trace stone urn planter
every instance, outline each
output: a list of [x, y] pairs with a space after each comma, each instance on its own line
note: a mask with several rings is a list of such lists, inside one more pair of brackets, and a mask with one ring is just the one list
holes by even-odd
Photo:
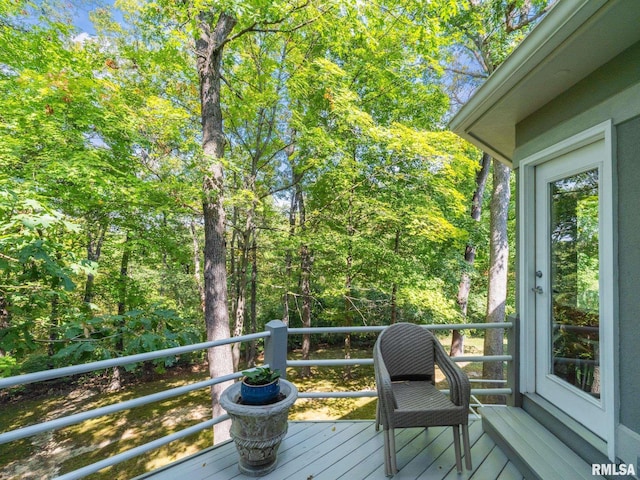
[[240, 396], [241, 383], [236, 383], [226, 389], [220, 397], [220, 404], [228, 413], [232, 421], [230, 433], [239, 454], [239, 468], [242, 474], [256, 477], [268, 474], [276, 468], [278, 449], [288, 430], [288, 413], [290, 408], [296, 400], [298, 395], [297, 388], [290, 382], [280, 379], [280, 391], [282, 399], [267, 405], [247, 405], [240, 403]]

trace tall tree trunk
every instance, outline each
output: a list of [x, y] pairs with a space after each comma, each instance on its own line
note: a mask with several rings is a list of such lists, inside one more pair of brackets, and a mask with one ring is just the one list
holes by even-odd
[[[8, 303], [4, 294], [0, 289], [0, 332], [4, 331], [10, 327], [11, 320]], [[0, 341], [0, 357], [3, 357], [7, 355], [8, 351], [3, 347]]]
[[[122, 257], [121, 256], [120, 274], [118, 284], [118, 292], [117, 315], [121, 316], [125, 314], [126, 310], [127, 289], [128, 283], [128, 267], [131, 253], [130, 236], [127, 231], [124, 242]], [[122, 342], [121, 337], [117, 344], [117, 347], [121, 353], [122, 348]]]
[[[241, 336], [244, 332], [244, 326], [246, 311], [248, 278], [247, 273], [249, 262], [250, 247], [251, 237], [253, 236], [252, 225], [240, 235], [241, 239], [238, 246], [240, 251], [239, 265], [236, 266], [236, 293], [234, 313], [234, 321], [233, 336]], [[232, 353], [234, 370], [237, 370], [239, 366], [241, 343], [234, 343], [232, 346]], [[247, 223], [251, 223], [251, 219], [247, 219]]]
[[[55, 290], [51, 298], [51, 309], [49, 323], [49, 334], [48, 355], [49, 359], [48, 368], [53, 369], [55, 366], [53, 362], [53, 355], [56, 353], [55, 348], [55, 344], [59, 337], [59, 332], [58, 330], [60, 325], [59, 310], [59, 295]], [[52, 286], [52, 290], [57, 289], [59, 280], [55, 279]]]
[[[251, 249], [255, 241], [256, 229], [254, 220], [258, 204], [257, 200], [256, 183], [258, 163], [258, 158], [255, 154], [252, 160], [251, 170], [244, 182], [244, 189], [254, 194], [254, 199], [247, 213], [243, 230], [238, 236], [238, 249], [240, 253], [239, 265], [236, 266], [236, 294], [234, 314], [234, 323], [233, 336], [239, 336], [243, 334], [246, 314], [247, 294], [247, 289], [249, 282], [248, 271], [251, 254]], [[234, 343], [232, 346], [232, 351], [234, 370], [238, 370], [241, 351], [241, 343]]]
[[[101, 250], [105, 237], [107, 229], [107, 225], [99, 225], [95, 237], [90, 231], [88, 235], [87, 250], [87, 259], [92, 262], [98, 262], [101, 255]], [[95, 278], [93, 274], [89, 272], [85, 285], [84, 297], [83, 300], [89, 312], [89, 306], [93, 300], [93, 290]]]
[[[224, 191], [224, 181], [222, 159], [224, 155], [225, 140], [221, 107], [221, 71], [224, 45], [236, 23], [236, 18], [222, 12], [215, 20], [211, 13], [202, 11], [199, 15], [199, 37], [196, 42], [197, 68], [199, 74], [202, 124], [203, 137], [202, 142], [206, 173], [203, 182], [203, 202], [205, 245], [205, 266], [204, 270], [205, 286], [205, 321], [207, 337], [209, 341], [230, 337], [226, 266]], [[231, 350], [228, 345], [209, 349], [208, 354], [209, 371], [212, 378], [232, 373], [233, 369]], [[214, 417], [225, 414], [219, 403], [220, 394], [233, 382], [225, 382], [211, 387], [212, 409]], [[229, 432], [230, 422], [226, 421], [214, 426], [214, 443], [219, 443], [230, 438]]]
[[[510, 168], [494, 159], [493, 166], [493, 181], [494, 185], [491, 201], [491, 214], [490, 261], [489, 282], [487, 304], [487, 322], [504, 322], [507, 293], [508, 273], [508, 242], [507, 227], [510, 196]], [[484, 355], [503, 355], [504, 329], [489, 329], [485, 331], [484, 348]], [[483, 362], [483, 379], [503, 379], [503, 362]], [[500, 399], [495, 397], [490, 400], [496, 401]], [[493, 384], [497, 386], [501, 384]]]
[[[397, 297], [397, 284], [395, 281], [392, 286], [391, 303], [391, 324], [395, 324], [398, 320]], [[399, 254], [400, 234], [400, 230], [396, 230], [394, 244], [394, 252], [397, 256]]]
[[[56, 277], [53, 277], [51, 283], [51, 289], [52, 293], [51, 300], [51, 308], [49, 322], [49, 342], [48, 346], [49, 366], [50, 369], [54, 369], [53, 356], [56, 352], [55, 345], [59, 338], [60, 320], [60, 296], [58, 292], [61, 282], [60, 278]], [[61, 260], [61, 254], [57, 252], [56, 258], [59, 263]]]
[[190, 229], [192, 237], [193, 249], [194, 278], [194, 281], [198, 290], [200, 301], [200, 305], [203, 312], [204, 312], [205, 298], [204, 288], [202, 283], [201, 276], [201, 260], [200, 256], [201, 254], [195, 221], [192, 219], [190, 223]]
[[[471, 238], [465, 248], [465, 252], [464, 256], [466, 267], [461, 276], [461, 280], [459, 286], [457, 300], [463, 322], [465, 322], [467, 317], [468, 299], [471, 288], [471, 271], [474, 264], [476, 252], [476, 246]], [[472, 219], [478, 224], [481, 218], [482, 204], [486, 183], [490, 170], [491, 158], [488, 154], [483, 153], [481, 161], [481, 166], [476, 175], [476, 188], [473, 195], [470, 214]], [[456, 356], [463, 355], [464, 351], [464, 338], [460, 330], [453, 330], [450, 356]]]
[[[311, 328], [311, 313], [312, 307], [311, 286], [310, 282], [313, 262], [313, 257], [308, 245], [302, 243], [300, 246], [300, 266], [301, 264], [299, 287], [302, 303], [301, 316], [301, 320], [303, 328]], [[302, 175], [295, 172], [296, 171], [292, 163], [292, 177], [295, 187], [295, 193], [292, 202], [292, 211], [297, 213], [297, 219], [300, 233], [303, 233], [306, 229], [306, 219], [305, 200], [301, 185]], [[302, 360], [308, 360], [310, 356], [311, 342], [311, 338], [309, 334], [303, 334], [302, 343]], [[290, 217], [290, 235], [295, 234], [295, 226], [296, 222], [294, 213], [293, 217]], [[310, 367], [302, 367], [301, 374], [304, 377], [308, 377], [312, 374]], [[293, 149], [289, 149], [287, 155], [293, 155]]]
[[[257, 241], [256, 236], [254, 233], [252, 248], [252, 259], [251, 282], [250, 292], [251, 298], [250, 319], [251, 333], [256, 333], [257, 329], [257, 281], [258, 273], [257, 250]], [[255, 340], [251, 341], [248, 351], [247, 360], [248, 367], [253, 367], [255, 364], [257, 353], [257, 345]]]
[[[169, 278], [168, 279], [169, 272], [167, 249], [162, 247], [162, 268], [160, 276], [159, 292], [160, 296], [164, 296], [168, 294]], [[167, 217], [165, 212], [162, 212], [162, 226], [164, 231], [167, 232]]]
[[[120, 270], [120, 274], [118, 282], [118, 293], [117, 314], [119, 318], [117, 321], [117, 339], [115, 343], [115, 352], [120, 355], [124, 352], [124, 341], [123, 332], [125, 324], [124, 315], [126, 311], [126, 306], [128, 283], [128, 269], [131, 251], [130, 236], [127, 231], [125, 238], [121, 260]], [[117, 391], [121, 389], [122, 383], [121, 369], [117, 366], [113, 368], [110, 384], [108, 388], [109, 391]]]
[[[344, 327], [351, 327], [353, 323], [352, 317], [353, 303], [352, 285], [353, 279], [353, 251], [352, 238], [355, 234], [355, 227], [353, 223], [353, 199], [355, 187], [351, 186], [348, 202], [347, 222], [347, 232], [348, 240], [346, 264], [345, 293], [345, 312]], [[346, 333], [344, 343], [344, 359], [350, 359], [351, 347], [351, 334]], [[347, 365], [344, 369], [343, 378], [347, 380], [351, 379], [351, 367]], [[354, 162], [356, 160], [354, 151]]]
[[[347, 273], [345, 283], [345, 316], [344, 327], [351, 327], [353, 324], [352, 313], [353, 307], [352, 303], [353, 299], [352, 294], [352, 275], [351, 277], [352, 259], [351, 252], [349, 252], [347, 259]], [[348, 360], [352, 357], [350, 355], [351, 351], [351, 334], [346, 332], [344, 342], [344, 358]], [[351, 366], [347, 365], [344, 368], [343, 377], [344, 381], [352, 379]]]
[[[231, 311], [231, 318], [233, 323], [232, 332], [235, 337], [236, 332], [238, 313], [238, 309], [244, 310], [243, 301], [241, 298], [240, 288], [241, 268], [239, 264], [240, 261], [237, 252], [242, 249], [239, 223], [240, 208], [237, 204], [232, 207], [231, 236], [229, 254], [229, 269], [228, 273], [230, 292], [229, 302]], [[232, 359], [234, 358], [236, 345], [231, 345]], [[233, 176], [234, 180], [232, 185], [236, 185], [237, 175], [234, 171]], [[235, 370], [237, 367], [237, 363], [233, 360]]]
[[[296, 172], [293, 157], [295, 150], [294, 139], [296, 134], [294, 130], [290, 135], [292, 143], [285, 148], [285, 152], [291, 171], [291, 180], [294, 187], [294, 191], [291, 197], [289, 213], [289, 238], [292, 239], [296, 234], [297, 219], [300, 208], [303, 208], [302, 199], [301, 181], [302, 175]], [[293, 255], [291, 249], [287, 249], [285, 256], [285, 272], [287, 281], [285, 285], [285, 291], [283, 295], [283, 323], [289, 326], [290, 316], [290, 309], [289, 305], [290, 299], [289, 287], [291, 286], [291, 282], [293, 261]]]
[[[290, 247], [285, 253], [285, 276], [286, 280], [285, 285], [285, 290], [283, 296], [283, 315], [282, 320], [284, 324], [288, 326], [290, 322], [290, 317], [289, 306], [291, 294], [290, 295], [290, 290], [293, 267], [293, 255]], [[289, 239], [293, 238], [295, 235], [296, 227], [297, 205], [296, 201], [297, 197], [297, 191], [291, 197], [289, 216]]]
[[[311, 328], [311, 293], [310, 280], [313, 258], [307, 245], [302, 245], [300, 249], [301, 267], [301, 277], [300, 284], [302, 299], [302, 324], [303, 328]], [[310, 353], [310, 334], [304, 334], [302, 345], [302, 360], [308, 360]], [[311, 373], [310, 367], [302, 367], [302, 377], [309, 377]]]

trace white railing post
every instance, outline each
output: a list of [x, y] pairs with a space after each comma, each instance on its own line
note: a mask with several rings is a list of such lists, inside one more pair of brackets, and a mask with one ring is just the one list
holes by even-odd
[[271, 335], [265, 339], [265, 344], [264, 359], [265, 363], [269, 364], [272, 370], [278, 370], [281, 374], [281, 378], [286, 378], [287, 356], [288, 332], [288, 326], [279, 320], [273, 320], [266, 324], [266, 329]]
[[507, 387], [511, 389], [512, 393], [507, 396], [507, 406], [522, 407], [522, 397], [520, 393], [519, 370], [519, 347], [520, 337], [519, 333], [520, 321], [519, 315], [511, 315], [508, 320], [512, 323], [512, 327], [507, 330], [508, 354], [512, 357], [511, 361], [507, 363]]

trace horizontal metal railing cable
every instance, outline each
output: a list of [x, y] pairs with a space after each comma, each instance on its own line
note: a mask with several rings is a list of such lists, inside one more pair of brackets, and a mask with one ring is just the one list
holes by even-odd
[[302, 360], [287, 360], [287, 367], [297, 367], [316, 366], [321, 367], [344, 366], [354, 366], [358, 365], [373, 366], [373, 359], [369, 358], [358, 358], [354, 359], [324, 359]]
[[213, 419], [202, 422], [174, 433], [144, 444], [108, 458], [81, 468], [58, 477], [55, 480], [74, 480], [82, 478], [106, 468], [120, 463], [161, 447], [172, 442], [212, 427], [216, 424], [228, 420], [229, 416], [225, 414]]
[[372, 390], [371, 391], [367, 390], [368, 391], [355, 391], [333, 392], [298, 392], [298, 398], [311, 398], [315, 399], [330, 398], [358, 398], [377, 397], [377, 392]]
[[87, 420], [104, 416], [156, 402], [181, 395], [217, 384], [243, 377], [241, 372], [232, 374], [171, 389], [144, 396], [79, 413], [67, 416], [0, 434], [0, 444], [6, 443], [42, 433], [80, 423]]
[[[316, 334], [339, 333], [357, 333], [380, 332], [388, 326], [354, 326], [352, 327], [320, 327], [298, 328], [288, 328], [288, 335]], [[508, 329], [514, 326], [512, 322], [493, 322], [489, 323], [473, 323], [451, 324], [438, 324], [420, 325], [426, 329], [432, 331], [457, 330], [478, 329], [497, 329], [501, 328]]]
[[[373, 358], [361, 358], [359, 359], [324, 359], [302, 360], [287, 360], [287, 367], [324, 367], [347, 366], [373, 366]], [[387, 326], [366, 326], [362, 327], [328, 327], [288, 328], [288, 335], [319, 334], [335, 334], [381, 332]], [[441, 331], [445, 330], [488, 329], [495, 329], [499, 328], [508, 329], [513, 327], [513, 322], [494, 322], [490, 323], [443, 324], [421, 325], [428, 330]], [[299, 393], [299, 398], [320, 399], [327, 398], [359, 398], [376, 397], [377, 393], [373, 391], [339, 392], [305, 391]], [[514, 359], [511, 355], [465, 355], [450, 357], [455, 362], [487, 362], [491, 361], [502, 362], [509, 362]], [[484, 396], [489, 395], [509, 395], [513, 393], [512, 388], [501, 388], [471, 389], [471, 394]], [[506, 380], [491, 380], [469, 379], [473, 383], [483, 383], [506, 384]], [[448, 390], [443, 388], [442, 393], [448, 394]]]
[[[271, 337], [270, 330], [258, 333], [209, 342], [205, 342], [84, 364], [0, 379], [0, 389], [7, 388], [126, 365], [203, 350], [229, 344], [245, 342]], [[242, 377], [240, 371], [228, 375], [162, 391], [156, 393], [56, 419], [38, 424], [20, 428], [0, 434], [0, 444], [36, 435], [45, 432], [62, 428], [89, 420], [175, 397], [216, 384]], [[126, 461], [179, 439], [199, 432], [228, 419], [228, 415], [222, 415], [139, 446], [58, 477], [62, 480], [79, 479], [103, 469]], [[386, 326], [365, 326], [363, 327], [339, 327], [291, 328], [287, 330], [287, 335], [319, 334], [355, 334], [382, 331]], [[367, 365], [373, 365], [373, 359], [354, 359], [286, 360], [287, 367], [317, 366], [321, 367]], [[299, 398], [342, 398], [377, 397], [376, 391], [364, 390], [362, 391], [330, 392], [300, 392]], [[514, 325], [511, 321], [502, 323], [478, 323], [447, 325], [429, 325], [424, 327], [431, 330], [510, 328]], [[472, 355], [468, 356], [452, 357], [455, 362], [475, 362], [494, 361], [509, 362], [513, 360], [511, 355], [495, 355], [491, 356]], [[471, 389], [472, 395], [507, 395], [513, 393], [511, 388]], [[471, 379], [472, 382], [506, 384], [506, 380], [497, 380]]]
[[[315, 399], [332, 398], [358, 398], [377, 397], [377, 392], [375, 391], [364, 390], [362, 391], [329, 392], [315, 391], [298, 392], [298, 398], [311, 398]], [[485, 395], [483, 396], [492, 395], [507, 395], [512, 393], [512, 388], [497, 388], [475, 389], [471, 388], [471, 395]], [[446, 389], [442, 389], [441, 392], [448, 394], [450, 390]]]
[[487, 362], [491, 361], [504, 362], [511, 361], [513, 356], [509, 355], [491, 355], [487, 356], [481, 355], [466, 355], [464, 356], [459, 356], [449, 357], [455, 362]]
[[473, 383], [489, 383], [502, 384], [506, 384], [508, 380], [502, 379], [494, 379], [496, 380], [488, 379], [482, 379], [470, 378], [470, 382]]
[[171, 348], [94, 362], [32, 373], [0, 379], [0, 389], [43, 381], [106, 369], [118, 366], [122, 366], [166, 357], [173, 356], [235, 343], [254, 340], [271, 336], [268, 331], [237, 337]]
[[[325, 359], [303, 360], [287, 360], [287, 367], [294, 367], [317, 366], [321, 367], [340, 366], [347, 366], [364, 365], [369, 366], [373, 365], [373, 359], [364, 358], [360, 359]], [[508, 355], [474, 356], [470, 355], [468, 356], [456, 356], [450, 358], [455, 362], [484, 362], [495, 361], [502, 362], [511, 361], [512, 357]]]

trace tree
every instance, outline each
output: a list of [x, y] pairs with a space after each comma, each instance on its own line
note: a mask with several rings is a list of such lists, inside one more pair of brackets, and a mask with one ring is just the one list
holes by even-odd
[[[466, 265], [462, 272], [457, 295], [457, 303], [464, 322], [467, 319], [469, 296], [472, 284], [471, 271], [474, 265], [477, 247], [477, 244], [470, 238], [465, 247], [464, 258]], [[475, 177], [475, 183], [476, 187], [473, 195], [470, 214], [473, 221], [477, 223], [481, 220], [482, 205], [486, 183], [489, 174], [491, 162], [491, 157], [487, 154], [483, 152], [481, 163]], [[464, 337], [460, 330], [452, 330], [452, 336], [450, 354], [452, 357], [464, 354]], [[474, 225], [470, 229], [475, 230]]]
[[[225, 106], [228, 136], [230, 145], [229, 168], [232, 172], [232, 179], [228, 182], [231, 195], [230, 200], [233, 210], [231, 225], [232, 233], [230, 261], [232, 292], [233, 336], [242, 335], [245, 330], [245, 319], [248, 309], [249, 288], [255, 269], [252, 260], [258, 259], [253, 250], [256, 244], [262, 216], [273, 214], [270, 205], [273, 193], [280, 182], [277, 165], [288, 146], [284, 140], [286, 124], [283, 120], [286, 101], [283, 97], [291, 37], [287, 34], [276, 36], [267, 32], [239, 38], [234, 46], [241, 53], [226, 74], [227, 82], [234, 86]], [[237, 370], [240, 355], [240, 344], [233, 344], [234, 366]], [[252, 78], [251, 82], [244, 82], [245, 78]]]
[[[132, 41], [121, 25], [113, 25], [119, 36], [108, 30], [108, 18], [103, 12], [98, 15], [104, 37], [78, 38], [66, 18], [66, 6], [41, 1], [36, 9], [28, 2], [11, 2], [16, 11], [5, 11], [6, 2], [0, 6], [0, 81], [2, 120], [0, 124], [0, 178], [15, 199], [7, 211], [13, 245], [30, 244], [31, 232], [12, 221], [18, 213], [57, 219], [45, 227], [35, 222], [39, 245], [46, 245], [46, 254], [66, 272], [64, 277], [46, 278], [47, 289], [33, 288], [30, 308], [21, 308], [25, 278], [16, 264], [8, 265], [2, 286], [6, 316], [13, 326], [21, 328], [12, 332], [25, 340], [20, 349], [12, 348], [9, 354], [19, 353], [25, 369], [33, 368], [44, 354], [52, 358], [46, 365], [101, 359], [195, 340], [194, 330], [168, 310], [158, 313], [170, 304], [180, 304], [182, 297], [175, 287], [183, 276], [173, 267], [182, 263], [181, 217], [189, 213], [184, 200], [192, 195], [187, 183], [173, 180], [187, 177], [173, 162], [177, 136], [184, 151], [188, 145], [184, 117], [162, 96], [177, 91], [170, 81], [181, 81], [174, 57], [162, 76], [152, 69], [169, 63], [156, 52], [139, 48], [142, 42]], [[43, 251], [25, 263], [33, 273], [41, 271]], [[123, 256], [126, 232], [131, 232], [130, 250]], [[123, 263], [127, 265], [126, 282], [120, 280]], [[145, 273], [151, 265], [157, 276]], [[168, 224], [174, 227], [171, 235], [166, 235]], [[185, 301], [183, 313], [190, 308]]]
[[[454, 60], [446, 67], [450, 74], [450, 83], [455, 86], [474, 84], [492, 74], [516, 45], [520, 42], [535, 23], [546, 13], [554, 2], [546, 0], [523, 1], [507, 0], [468, 0], [460, 3], [460, 10], [448, 23], [453, 40], [453, 51], [456, 55]], [[494, 169], [491, 214], [489, 285], [487, 300], [487, 321], [504, 321], [507, 292], [508, 251], [507, 232], [508, 204], [510, 200], [510, 172], [508, 167], [493, 161]], [[503, 330], [491, 329], [485, 332], [485, 355], [501, 354], [503, 350]], [[483, 153], [483, 159], [472, 204], [472, 215], [479, 205], [477, 195], [483, 191], [488, 168], [488, 156]], [[460, 283], [458, 301], [463, 316], [466, 316], [466, 308], [470, 282], [468, 274], [465, 270]], [[501, 379], [503, 367], [500, 362], [485, 362], [483, 368], [483, 378]], [[454, 333], [451, 355], [462, 354], [462, 338]], [[465, 251], [465, 260], [471, 267], [475, 256], [475, 245], [468, 244]]]
[[[196, 51], [200, 88], [204, 182], [203, 180], [203, 206], [205, 230], [205, 321], [208, 340], [214, 340], [230, 337], [226, 267], [226, 215], [224, 201], [225, 195], [223, 164], [225, 141], [223, 127], [222, 94], [221, 86], [225, 48], [228, 43], [251, 33], [300, 28], [306, 21], [290, 27], [281, 27], [286, 22], [297, 21], [296, 14], [307, 7], [306, 3], [291, 6], [286, 2], [269, 3], [257, 2], [253, 4], [238, 6], [234, 9], [201, 9], [197, 14], [197, 26]], [[233, 361], [229, 347], [218, 347], [209, 350], [209, 367], [212, 377], [232, 373]], [[222, 413], [218, 400], [221, 393], [229, 383], [212, 385], [212, 399], [214, 416]], [[218, 424], [214, 429], [214, 442], [218, 442], [228, 439], [228, 425]], [[239, 22], [238, 32], [232, 36], [232, 32]]]
[[[347, 5], [341, 10], [339, 18], [321, 39], [327, 45], [320, 51], [329, 53], [315, 61], [315, 91], [323, 95], [312, 107], [318, 124], [327, 137], [315, 136], [316, 147], [310, 151], [326, 160], [322, 166], [309, 174], [315, 181], [309, 188], [307, 224], [322, 229], [315, 248], [318, 268], [333, 272], [325, 293], [340, 296], [340, 307], [335, 309], [335, 320], [348, 325], [352, 316], [363, 317], [361, 293], [379, 291], [380, 277], [384, 276], [386, 285], [381, 290], [386, 295], [387, 317], [397, 310], [388, 308], [390, 298], [397, 298], [393, 285], [402, 275], [394, 265], [403, 263], [400, 254], [391, 255], [395, 248], [395, 234], [390, 239], [382, 227], [393, 225], [403, 229], [418, 216], [397, 216], [390, 205], [398, 206], [401, 202], [396, 195], [401, 189], [393, 189], [394, 182], [402, 178], [404, 164], [421, 163], [423, 167], [438, 155], [434, 150], [416, 148], [403, 159], [404, 150], [410, 150], [423, 129], [435, 128], [447, 105], [443, 93], [430, 82], [433, 71], [432, 57], [435, 50], [437, 23], [430, 7], [421, 2], [408, 2], [398, 5], [392, 1], [372, 4]], [[310, 127], [308, 123], [297, 129], [303, 143]], [[415, 201], [423, 193], [415, 189], [415, 196], [404, 197]], [[422, 163], [413, 159], [422, 154], [426, 157]], [[380, 212], [384, 212], [384, 220], [376, 224]], [[410, 212], [415, 203], [402, 211]], [[394, 168], [399, 171], [394, 180]], [[301, 148], [299, 158], [306, 152]]]
[[[505, 322], [508, 278], [509, 246], [507, 228], [510, 198], [510, 170], [508, 166], [498, 162], [494, 162], [493, 169], [493, 187], [490, 210], [491, 215], [490, 222], [490, 259], [489, 282], [487, 297], [487, 314], [486, 321], [490, 323]], [[485, 355], [503, 355], [503, 343], [504, 333], [503, 329], [490, 329], [485, 331], [484, 348]], [[503, 371], [502, 362], [484, 362], [483, 367], [483, 379], [502, 379]]]
[[[222, 12], [215, 18], [213, 12], [198, 12], [199, 37], [196, 41], [197, 67], [200, 80], [200, 94], [203, 138], [202, 143], [204, 160], [203, 201], [205, 244], [204, 288], [205, 292], [205, 320], [207, 339], [211, 341], [230, 337], [226, 269], [226, 214], [224, 208], [224, 184], [222, 159], [224, 155], [225, 141], [221, 105], [221, 84], [223, 53], [229, 36], [237, 21], [232, 15]], [[212, 348], [208, 352], [209, 370], [212, 378], [231, 373], [233, 369], [233, 363], [229, 346]], [[223, 411], [219, 404], [219, 397], [230, 382], [212, 385], [213, 416], [221, 415]], [[229, 438], [228, 425], [218, 424], [214, 428], [214, 442], [218, 443]]]
[[[43, 247], [25, 261], [1, 263], [0, 326], [43, 343], [27, 343], [31, 353], [51, 353], [55, 361], [82, 361], [165, 347], [204, 333], [210, 341], [254, 330], [271, 318], [284, 318], [293, 326], [403, 322], [440, 323], [457, 319], [455, 300], [459, 278], [453, 253], [467, 247], [470, 260], [481, 234], [472, 235], [461, 200], [474, 196], [473, 216], [478, 219], [489, 159], [473, 184], [477, 152], [442, 129], [449, 101], [439, 80], [438, 50], [448, 31], [475, 45], [477, 34], [494, 40], [469, 10], [480, 2], [461, 2], [457, 11], [448, 0], [434, 2], [382, 0], [377, 2], [307, 1], [226, 1], [159, 2], [122, 1], [126, 22], [113, 22], [106, 7], [93, 13], [98, 35], [81, 41], [60, 17], [20, 22], [22, 2], [3, 2], [0, 9], [0, 177], [10, 193], [0, 214], [7, 223], [3, 254], [17, 260], [24, 245]], [[209, 352], [210, 375], [223, 376], [241, 361], [240, 351], [222, 347]], [[20, 215], [55, 217], [49, 229], [31, 229], [15, 219]], [[32, 285], [31, 312], [26, 311], [25, 285]], [[212, 407], [216, 407], [223, 385], [212, 388]], [[310, 355], [310, 338], [302, 340], [303, 357]], [[506, 7], [497, 14], [513, 20], [514, 10]], [[225, 439], [224, 427], [216, 427], [216, 442]], [[84, 288], [66, 290], [67, 280]]]
[[[61, 219], [74, 219], [88, 233], [86, 265], [94, 266], [81, 272], [88, 274], [83, 295], [87, 305], [92, 301], [95, 267], [113, 208], [121, 208], [131, 199], [129, 187], [120, 180], [127, 178], [133, 186], [137, 184], [131, 165], [129, 131], [124, 121], [130, 111], [116, 89], [112, 88], [111, 79], [101, 51], [92, 44], [85, 45], [70, 38], [71, 28], [61, 20], [58, 14], [43, 16], [34, 24], [23, 23], [21, 17], [15, 16], [1, 22], [0, 41], [2, 45], [0, 87], [3, 97], [3, 119], [0, 138], [0, 159], [5, 185], [23, 199], [31, 199], [39, 205], [36, 211], [44, 210]], [[47, 353], [53, 357], [64, 343], [63, 336], [65, 316], [73, 311], [73, 297], [55, 292], [60, 282], [54, 279], [50, 283], [50, 308]], [[74, 248], [78, 240], [77, 232], [62, 231], [58, 241], [64, 252], [56, 252], [55, 257], [59, 260], [75, 255]], [[52, 5], [42, 4], [42, 10], [48, 14]], [[29, 4], [19, 14], [29, 13]], [[91, 232], [101, 232], [92, 238]], [[73, 286], [79, 280], [73, 277]], [[103, 115], [106, 109], [111, 115]]]

